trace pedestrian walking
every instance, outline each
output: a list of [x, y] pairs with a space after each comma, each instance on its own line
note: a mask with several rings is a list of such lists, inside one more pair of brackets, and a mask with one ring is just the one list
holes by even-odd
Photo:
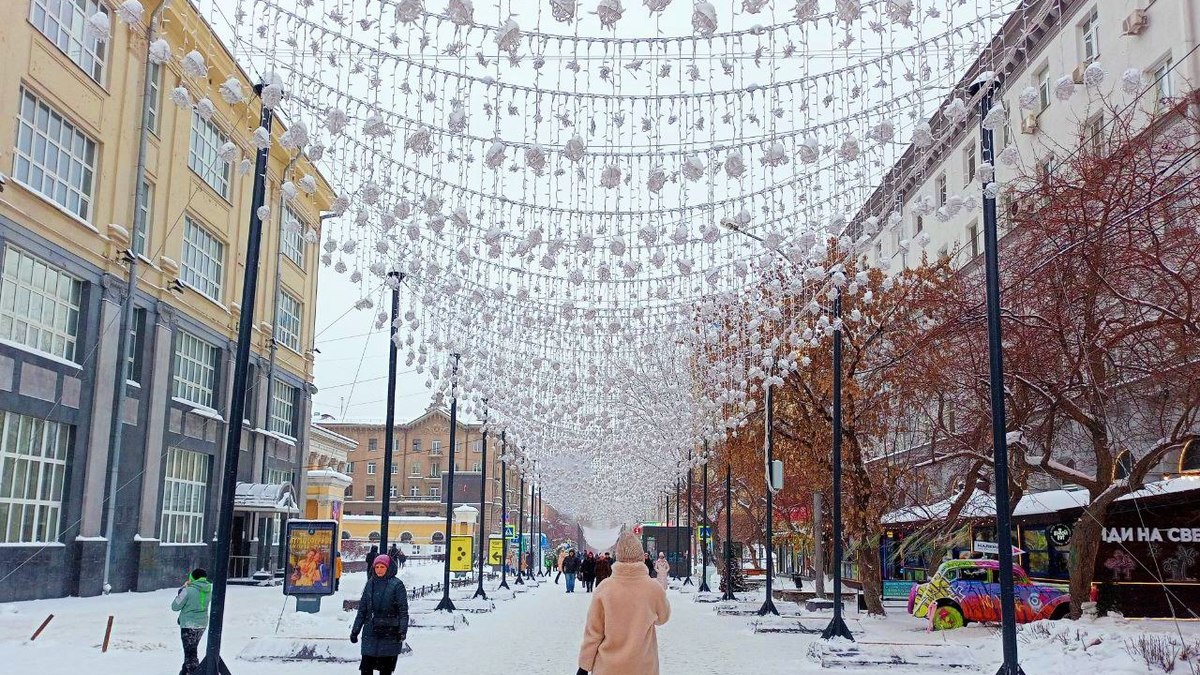
[[567, 550], [565, 549], [558, 553], [556, 564], [557, 571], [554, 582], [557, 585], [563, 573], [563, 562], [567, 555]]
[[566, 593], [574, 593], [577, 573], [581, 562], [573, 550], [568, 552], [562, 563], [562, 569], [563, 573], [566, 577]]
[[664, 590], [650, 579], [644, 563], [644, 553], [637, 538], [627, 531], [622, 533], [616, 545], [616, 559], [610, 581], [596, 591], [590, 606], [579, 656], [577, 675], [659, 675], [659, 663], [656, 627], [665, 624], [670, 617], [670, 607]]
[[211, 584], [204, 569], [196, 568], [189, 575], [188, 579], [180, 588], [171, 605], [172, 610], [179, 613], [177, 620], [179, 626], [184, 657], [180, 675], [190, 675], [199, 672], [198, 645], [208, 625], [209, 615], [209, 601], [211, 593]]
[[407, 557], [401, 550], [397, 555], [398, 569], [404, 569], [406, 563]]
[[655, 579], [664, 590], [667, 590], [670, 573], [670, 564], [663, 552], [659, 552], [657, 561], [654, 564], [656, 575]]
[[580, 564], [580, 576], [587, 594], [593, 591], [595, 580], [595, 572], [596, 560], [594, 555], [590, 550]]
[[610, 577], [612, 573], [612, 560], [607, 551], [603, 555], [597, 558], [595, 570], [595, 582], [597, 587], [606, 579]]
[[391, 557], [385, 554], [377, 556], [373, 561], [373, 570], [362, 594], [350, 637], [351, 643], [358, 643], [361, 635], [361, 659], [359, 667], [361, 675], [373, 675], [376, 671], [381, 675], [391, 675], [395, 669], [398, 656], [402, 651], [408, 628], [408, 610], [407, 593], [403, 584], [396, 576], [396, 567]]
[[[376, 558], [380, 553], [377, 545], [373, 544], [369, 550], [368, 554], [365, 559], [368, 563]], [[368, 574], [370, 571], [368, 569]]]
[[647, 551], [644, 556], [643, 564], [647, 567], [648, 573], [651, 578], [655, 578], [656, 572], [654, 566], [654, 562], [651, 558], [649, 553]]
[[343, 573], [343, 562], [340, 550], [335, 551], [334, 570], [334, 591], [336, 592], [340, 590], [340, 579]]

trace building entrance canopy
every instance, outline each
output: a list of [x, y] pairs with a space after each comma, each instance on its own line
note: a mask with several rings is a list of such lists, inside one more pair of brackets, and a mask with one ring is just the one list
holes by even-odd
[[276, 484], [250, 483], [239, 482], [236, 487], [235, 496], [235, 511], [244, 512], [267, 512], [293, 514], [299, 514], [299, 509], [296, 502], [293, 489], [290, 483]]

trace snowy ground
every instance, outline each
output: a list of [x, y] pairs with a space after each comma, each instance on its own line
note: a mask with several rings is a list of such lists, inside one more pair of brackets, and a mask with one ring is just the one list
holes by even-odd
[[[930, 634], [924, 622], [905, 616], [903, 608], [895, 607], [886, 619], [869, 619], [852, 612], [847, 616], [858, 640], [857, 655], [834, 654], [816, 635], [755, 633], [756, 616], [719, 616], [714, 605], [693, 602], [694, 594], [670, 590], [674, 617], [659, 633], [663, 675], [763, 675], [828, 672], [937, 672], [953, 665], [959, 673], [994, 673], [1000, 661], [997, 630], [984, 626]], [[0, 661], [10, 673], [173, 673], [179, 669], [180, 651], [174, 613], [168, 609], [174, 590], [147, 593], [124, 593], [105, 598], [71, 598], [0, 605]], [[587, 593], [564, 594], [562, 585], [547, 584], [497, 603], [494, 613], [465, 615], [470, 624], [454, 632], [412, 628], [408, 639], [414, 653], [402, 659], [398, 672], [455, 675], [465, 672], [552, 674], [574, 672], [578, 645], [589, 600]], [[345, 646], [352, 615], [341, 611], [341, 597], [358, 597], [365, 574], [347, 575], [341, 596], [325, 599], [320, 615], [298, 614], [277, 588], [231, 587], [229, 595], [224, 650], [225, 659], [235, 675], [353, 672], [353, 665], [245, 661], [236, 657], [252, 640], [272, 637], [327, 638], [330, 645]], [[1157, 672], [1129, 654], [1126, 645], [1141, 634], [1157, 634], [1200, 647], [1200, 626], [1192, 623], [1176, 624], [1164, 621], [1124, 621], [1105, 619], [1094, 622], [1060, 622], [1022, 631], [1021, 659], [1028, 674], [1088, 671], [1116, 675]], [[407, 568], [401, 575], [409, 586], [433, 583], [441, 580], [441, 566], [427, 565]], [[822, 628], [829, 616], [773, 619], [765, 623]], [[105, 625], [109, 614], [114, 616], [113, 642], [107, 654], [99, 653]], [[898, 657], [914, 665], [850, 666], [852, 659], [886, 661]], [[56, 616], [36, 642], [29, 642], [30, 635], [50, 612]], [[1175, 673], [1200, 672], [1200, 659], [1178, 664]], [[802, 617], [797, 605], [780, 602], [781, 612]], [[762, 602], [747, 594], [743, 606], [753, 607]], [[836, 645], [833, 651], [843, 652], [848, 643]]]

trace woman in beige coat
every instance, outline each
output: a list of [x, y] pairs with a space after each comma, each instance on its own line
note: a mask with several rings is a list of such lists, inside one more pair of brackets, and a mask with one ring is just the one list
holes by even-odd
[[655, 579], [665, 591], [668, 587], [670, 572], [670, 564], [665, 557], [664, 552], [659, 552], [657, 561], [654, 564], [656, 575]]
[[597, 588], [589, 609], [583, 640], [580, 650], [578, 675], [659, 675], [656, 627], [665, 624], [670, 616], [670, 607], [664, 590], [649, 577], [640, 543], [632, 533], [624, 531], [616, 543], [616, 562], [608, 582]]

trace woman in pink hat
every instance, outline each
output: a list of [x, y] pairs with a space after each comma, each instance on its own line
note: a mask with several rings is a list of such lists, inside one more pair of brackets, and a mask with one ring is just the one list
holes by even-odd
[[390, 675], [395, 670], [397, 659], [402, 650], [408, 627], [408, 610], [407, 595], [404, 585], [396, 576], [395, 563], [389, 555], [382, 554], [375, 557], [369, 579], [363, 591], [350, 637], [352, 643], [357, 643], [362, 634], [360, 671], [361, 675], [373, 675], [376, 671], [381, 675]]

